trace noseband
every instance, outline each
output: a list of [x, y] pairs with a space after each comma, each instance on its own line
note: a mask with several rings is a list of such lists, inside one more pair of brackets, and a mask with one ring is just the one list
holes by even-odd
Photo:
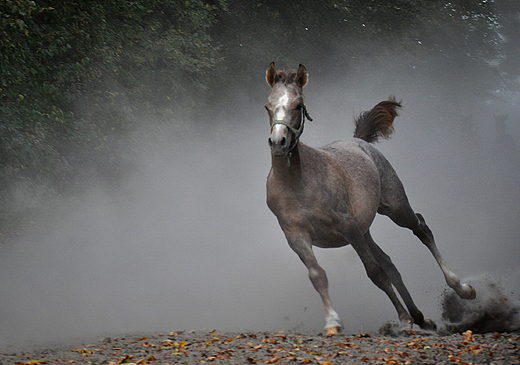
[[289, 148], [290, 153], [294, 147], [298, 144], [300, 136], [302, 135], [306, 118], [310, 121], [313, 121], [308, 112], [304, 104], [302, 104], [301, 110], [302, 108], [301, 121], [300, 126], [297, 128], [292, 127], [288, 122], [281, 120], [275, 120], [271, 125], [271, 129], [278, 124], [286, 126], [289, 130], [293, 133], [294, 137]]

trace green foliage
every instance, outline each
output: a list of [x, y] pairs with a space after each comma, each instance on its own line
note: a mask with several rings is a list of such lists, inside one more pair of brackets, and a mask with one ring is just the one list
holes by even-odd
[[208, 33], [208, 28], [214, 24], [216, 12], [223, 8], [224, 3], [209, 5], [199, 0], [92, 1], [88, 0], [34, 1], [21, 0], [0, 2], [0, 51], [0, 196], [9, 194], [9, 188], [18, 184], [37, 184], [50, 179], [58, 189], [66, 188], [80, 176], [101, 169], [110, 170], [122, 160], [117, 145], [124, 145], [124, 134], [135, 128], [139, 116], [166, 105], [170, 108], [188, 103], [190, 94], [204, 90], [210, 71], [218, 61], [217, 49]]

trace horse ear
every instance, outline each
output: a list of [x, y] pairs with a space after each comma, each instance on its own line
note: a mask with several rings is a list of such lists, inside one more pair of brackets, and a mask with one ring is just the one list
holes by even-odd
[[273, 88], [276, 82], [276, 71], [275, 64], [276, 63], [272, 62], [271, 63], [267, 69], [266, 74], [266, 80], [268, 84]]
[[300, 64], [298, 69], [297, 74], [296, 82], [298, 86], [302, 88], [307, 84], [308, 78], [308, 74], [306, 69], [304, 65]]

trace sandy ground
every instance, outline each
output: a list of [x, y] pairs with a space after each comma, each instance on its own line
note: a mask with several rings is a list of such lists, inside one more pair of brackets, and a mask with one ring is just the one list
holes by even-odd
[[7, 349], [0, 349], [0, 364], [24, 364], [28, 365], [47, 364], [185, 364], [213, 363], [218, 364], [409, 364], [520, 364], [520, 332], [475, 334], [470, 331], [444, 336], [430, 333], [409, 331], [402, 332], [397, 336], [385, 336], [377, 334], [357, 334], [328, 337], [300, 333], [272, 332], [244, 333], [220, 333], [216, 330], [210, 331], [202, 330], [115, 337], [108, 337], [87, 343], [79, 342], [71, 345], [12, 352]]

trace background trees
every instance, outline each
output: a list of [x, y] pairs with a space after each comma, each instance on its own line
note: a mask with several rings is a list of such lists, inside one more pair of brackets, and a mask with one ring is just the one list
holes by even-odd
[[[49, 1], [4, 0], [0, 4], [0, 197], [6, 208], [15, 188], [41, 185], [63, 194], [83, 187], [82, 182], [94, 177], [115, 185], [128, 169], [138, 146], [135, 130], [144, 131], [172, 123], [181, 115], [195, 116], [207, 107], [216, 108], [231, 92], [257, 80], [268, 62], [276, 59], [279, 63], [296, 64], [305, 58], [307, 66], [313, 65], [313, 74], [340, 73], [353, 67], [362, 68], [364, 64], [385, 63], [389, 55], [399, 55], [400, 64], [393, 66], [409, 73], [426, 73], [439, 80], [460, 84], [477, 100], [488, 100], [498, 88], [517, 90], [520, 73], [516, 60], [519, 55], [520, 6], [516, 0], [479, 1], [457, 0], [449, 2], [436, 0], [326, 0], [318, 2], [306, 0], [288, 3], [278, 1], [166, 0], [119, 1], [115, 0], [71, 0]], [[459, 95], [449, 94], [440, 98], [456, 99]]]

